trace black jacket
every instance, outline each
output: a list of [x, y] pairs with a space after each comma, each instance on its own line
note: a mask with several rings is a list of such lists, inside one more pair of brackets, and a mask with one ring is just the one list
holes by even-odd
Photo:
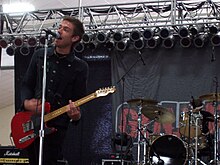
[[[84, 61], [75, 56], [74, 51], [64, 57], [59, 57], [55, 51], [55, 47], [53, 46], [47, 49], [46, 81], [45, 100], [50, 103], [51, 107], [51, 111], [55, 110], [68, 104], [69, 100], [75, 101], [85, 96], [86, 94], [87, 83], [88, 75], [88, 64]], [[22, 104], [25, 99], [38, 98], [42, 98], [42, 80], [43, 76], [44, 52], [44, 48], [37, 50], [33, 55], [29, 66], [23, 80], [21, 88], [21, 98]], [[58, 127], [67, 127], [69, 122], [69, 118], [65, 112], [64, 114], [57, 117], [49, 121], [48, 124], [49, 126]]]

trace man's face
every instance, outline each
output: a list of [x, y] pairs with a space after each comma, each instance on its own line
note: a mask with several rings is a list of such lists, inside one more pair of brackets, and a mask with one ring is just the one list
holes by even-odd
[[74, 35], [73, 32], [75, 27], [73, 27], [75, 26], [68, 21], [64, 20], [63, 20], [60, 25], [58, 31], [60, 33], [61, 39], [56, 39], [55, 41], [55, 45], [58, 47], [62, 48], [71, 47], [72, 45], [72, 43], [76, 42], [79, 38], [79, 37]]

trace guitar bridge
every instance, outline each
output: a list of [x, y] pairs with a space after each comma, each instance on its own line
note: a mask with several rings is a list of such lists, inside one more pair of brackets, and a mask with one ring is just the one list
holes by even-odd
[[25, 134], [27, 132], [34, 129], [34, 126], [32, 121], [31, 120], [27, 122], [22, 124], [23, 130]]
[[31, 134], [20, 139], [19, 138], [19, 143], [23, 143], [33, 138], [35, 138], [35, 134], [33, 134], [35, 133]]

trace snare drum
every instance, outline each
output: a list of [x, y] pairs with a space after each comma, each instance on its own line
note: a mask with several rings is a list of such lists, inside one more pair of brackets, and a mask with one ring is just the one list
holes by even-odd
[[174, 135], [164, 135], [162, 136], [157, 138], [152, 144], [149, 151], [149, 159], [151, 164], [158, 164], [159, 161], [165, 163], [162, 165], [183, 165], [186, 163], [187, 159], [187, 150], [184, 142], [176, 136]]

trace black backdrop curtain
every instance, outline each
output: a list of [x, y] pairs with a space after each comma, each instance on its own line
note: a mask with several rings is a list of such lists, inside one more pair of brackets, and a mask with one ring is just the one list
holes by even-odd
[[[126, 101], [137, 98], [154, 99], [158, 101], [168, 100], [177, 101], [190, 101], [191, 96], [198, 97], [205, 94], [215, 92], [215, 84], [213, 80], [216, 76], [220, 80], [220, 60], [219, 56], [220, 50], [217, 46], [214, 50], [211, 46], [200, 49], [192, 47], [193, 48], [183, 48], [179, 45], [177, 45], [171, 49], [167, 49], [159, 47], [153, 50], [146, 49], [141, 51], [141, 55], [144, 61], [145, 66], [140, 58], [139, 51], [134, 49], [128, 49], [124, 52], [115, 51], [112, 56], [112, 76], [113, 84], [116, 84], [118, 91], [114, 98], [114, 110], [124, 101]], [[122, 89], [123, 81], [117, 82], [124, 75], [124, 93], [123, 95]], [[124, 100], [122, 100], [123, 96], [124, 96]]]

